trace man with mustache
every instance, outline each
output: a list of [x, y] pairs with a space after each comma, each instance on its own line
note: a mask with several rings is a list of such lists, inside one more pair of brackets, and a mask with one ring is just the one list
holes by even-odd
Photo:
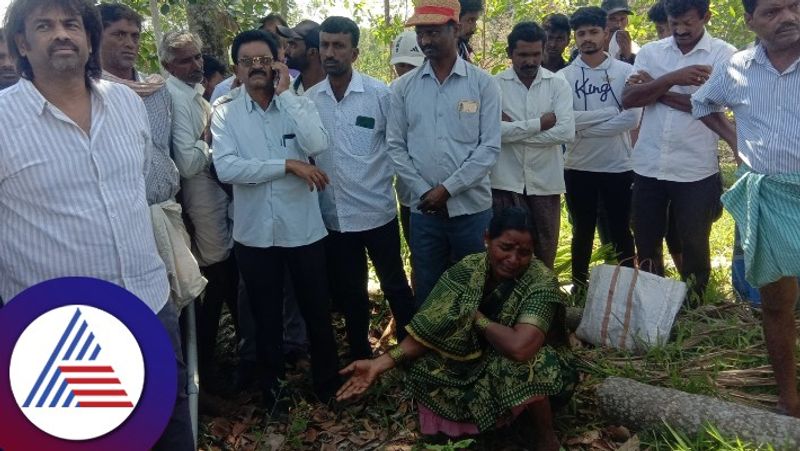
[[[647, 270], [663, 276], [663, 246], [668, 210], [674, 214], [682, 250], [681, 278], [691, 283], [690, 302], [701, 301], [711, 271], [709, 243], [711, 227], [721, 213], [719, 198], [722, 189], [717, 153], [719, 136], [736, 149], [735, 132], [720, 111], [700, 120], [692, 119], [690, 95], [706, 82], [713, 70], [720, 70], [736, 50], [732, 45], [710, 36], [704, 27], [711, 17], [708, 0], [665, 0], [665, 6], [673, 37], [646, 44], [639, 53], [634, 66], [637, 71], [623, 92], [622, 103], [624, 108], [644, 107], [643, 119], [633, 153], [634, 184], [633, 189], [633, 215], [634, 237], [639, 259]], [[717, 135], [703, 123], [722, 120], [727, 126]]]
[[9, 53], [4, 32], [2, 28], [0, 28], [0, 91], [14, 85], [19, 79], [14, 62]]
[[277, 34], [287, 40], [286, 63], [289, 68], [299, 71], [299, 75], [292, 82], [292, 89], [297, 95], [301, 95], [315, 85], [324, 80], [325, 76], [319, 53], [319, 24], [310, 20], [303, 20], [293, 28], [278, 25]]
[[713, 113], [722, 105], [731, 108], [735, 115], [741, 178], [723, 197], [723, 202], [734, 218], [741, 232], [745, 258], [746, 278], [753, 286], [757, 286], [761, 295], [763, 328], [768, 352], [778, 386], [778, 409], [788, 415], [800, 418], [800, 399], [797, 392], [795, 306], [798, 295], [797, 277], [800, 273], [800, 125], [800, 104], [796, 101], [800, 88], [800, 2], [796, 0], [744, 0], [745, 22], [760, 40], [756, 47], [735, 54], [727, 67], [714, 72], [708, 82], [692, 96], [693, 115], [700, 118]]
[[530, 212], [533, 225], [533, 237], [534, 255], [549, 267], [553, 267], [557, 249], [560, 224], [560, 194], [565, 193], [562, 144], [573, 141], [575, 129], [571, 90], [565, 79], [542, 67], [547, 33], [535, 22], [522, 22], [515, 25], [508, 37], [507, 53], [513, 66], [495, 76], [502, 92], [501, 152], [491, 174], [492, 197], [495, 211], [512, 206], [522, 206]]
[[[6, 302], [25, 289], [45, 280], [69, 276], [93, 277], [115, 283], [136, 295], [161, 321], [171, 339], [177, 363], [181, 368], [181, 350], [177, 310], [169, 300], [170, 288], [165, 267], [157, 251], [146, 196], [146, 176], [152, 146], [146, 109], [138, 95], [126, 87], [100, 79], [102, 20], [91, 0], [14, 0], [4, 18], [9, 50], [22, 74], [20, 82], [0, 93], [0, 122], [8, 129], [0, 135], [0, 223], [4, 224], [0, 240], [0, 295]], [[183, 379], [175, 380], [179, 394], [174, 403], [173, 416], [154, 450], [186, 451], [195, 449]], [[138, 443], [145, 449], [153, 444]]]
[[314, 392], [322, 402], [329, 402], [339, 386], [338, 360], [330, 313], [328, 285], [323, 239], [327, 234], [320, 211], [318, 192], [329, 184], [328, 174], [308, 162], [310, 157], [318, 157], [330, 144], [313, 102], [291, 92], [288, 66], [275, 59], [278, 44], [272, 36], [261, 30], [241, 32], [233, 41], [232, 52], [237, 77], [244, 83], [238, 96], [217, 106], [213, 115], [211, 129], [215, 143], [214, 160], [220, 180], [232, 184], [234, 195], [234, 230], [235, 250], [256, 324], [257, 351], [265, 369], [265, 377], [262, 381], [263, 401], [270, 414], [286, 414], [287, 406], [285, 400], [291, 397], [280, 384], [285, 377], [285, 362], [283, 350], [283, 306], [285, 273], [287, 268], [302, 315], [308, 327]]
[[458, 41], [458, 53], [461, 58], [468, 62], [472, 62], [473, 50], [470, 41], [477, 29], [477, 22], [484, 10], [483, 0], [459, 0], [460, 6], [460, 13], [459, 17], [460, 31]]
[[415, 26], [418, 43], [427, 60], [416, 70], [396, 80], [392, 86], [391, 111], [387, 128], [388, 152], [394, 163], [398, 175], [412, 193], [411, 234], [412, 265], [415, 276], [417, 304], [423, 303], [443, 272], [455, 261], [484, 249], [483, 234], [491, 217], [491, 187], [488, 174], [496, 161], [500, 143], [500, 93], [496, 83], [486, 72], [468, 63], [458, 56], [457, 43], [460, 27], [458, 22], [460, 6], [457, 0], [420, 0], [405, 26]]
[[159, 60], [170, 75], [167, 81], [167, 87], [171, 96], [172, 115], [172, 155], [181, 177], [181, 203], [191, 224], [194, 253], [202, 272], [208, 281], [204, 297], [197, 308], [199, 365], [201, 376], [207, 381], [212, 381], [214, 353], [222, 304], [226, 303], [234, 319], [237, 318], [238, 269], [233, 253], [232, 227], [228, 212], [231, 200], [223, 187], [212, 172], [209, 126], [211, 107], [203, 97], [203, 61], [201, 52], [202, 44], [198, 37], [187, 31], [174, 31], [166, 34], [158, 47]]
[[371, 358], [372, 350], [368, 339], [370, 318], [367, 254], [373, 263], [384, 295], [388, 302], [397, 325], [398, 342], [405, 337], [405, 328], [414, 312], [414, 298], [406, 277], [400, 251], [400, 237], [396, 200], [393, 188], [394, 171], [386, 151], [386, 125], [391, 92], [384, 83], [354, 70], [352, 66], [358, 56], [359, 28], [355, 22], [345, 17], [333, 16], [326, 19], [319, 27], [319, 54], [327, 77], [306, 93], [318, 109], [323, 124], [330, 136], [330, 146], [315, 161], [317, 166], [330, 175], [331, 183], [320, 195], [322, 215], [328, 231], [325, 241], [331, 292], [334, 302], [344, 313], [351, 356], [355, 360]]
[[631, 262], [634, 252], [634, 243], [630, 227], [631, 187], [633, 176], [630, 155], [632, 149], [630, 131], [638, 126], [641, 116], [641, 108], [624, 110], [620, 102], [626, 79], [633, 73], [633, 67], [629, 64], [611, 57], [603, 49], [608, 36], [605, 11], [597, 7], [584, 7], [576, 9], [569, 20], [581, 55], [561, 72], [572, 88], [572, 100], [575, 113], [576, 140], [567, 146], [565, 166], [566, 199], [572, 222], [573, 235], [571, 244], [572, 266], [572, 278], [574, 286], [585, 289], [588, 279], [589, 264], [599, 215], [604, 216], [608, 240], [619, 260]]

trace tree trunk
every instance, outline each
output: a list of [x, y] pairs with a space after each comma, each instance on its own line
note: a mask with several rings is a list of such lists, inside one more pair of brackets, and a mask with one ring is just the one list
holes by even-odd
[[389, 0], [384, 0], [384, 14], [385, 24], [387, 24], [388, 25], [391, 21], [392, 17], [391, 16], [391, 11], [390, 4]]
[[229, 16], [225, 10], [219, 6], [219, 2], [212, 0], [198, 0], [194, 3], [187, 4], [187, 13], [190, 31], [198, 35], [203, 42], [202, 54], [206, 54], [216, 57], [221, 62], [226, 65], [229, 60], [229, 43], [225, 32], [230, 29], [237, 30], [238, 26]]
[[707, 396], [690, 394], [672, 389], [652, 386], [629, 379], [609, 376], [597, 389], [597, 401], [602, 411], [608, 418], [610, 422], [623, 425], [635, 431], [662, 428], [665, 423], [675, 430], [690, 435], [695, 435], [703, 430], [707, 422], [716, 427], [723, 436], [734, 437], [757, 444], [770, 443], [777, 449], [795, 450], [800, 449], [800, 420], [760, 409], [724, 401]]

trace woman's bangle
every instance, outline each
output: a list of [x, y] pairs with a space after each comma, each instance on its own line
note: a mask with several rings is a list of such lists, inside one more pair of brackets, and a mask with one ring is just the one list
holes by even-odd
[[400, 345], [396, 345], [387, 352], [389, 356], [397, 367], [403, 364], [408, 360], [407, 356]]
[[482, 332], [485, 333], [486, 329], [487, 329], [491, 322], [487, 317], [483, 316], [482, 316], [475, 321], [475, 327]]

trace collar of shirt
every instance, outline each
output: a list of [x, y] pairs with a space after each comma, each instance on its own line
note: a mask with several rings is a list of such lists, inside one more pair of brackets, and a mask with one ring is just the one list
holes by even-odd
[[202, 96], [204, 89], [201, 83], [198, 83], [194, 85], [190, 85], [180, 80], [175, 77], [170, 75], [167, 82], [177, 89], [182, 94], [188, 97], [196, 98], [198, 96], [202, 98]]
[[[533, 82], [530, 89], [539, 84], [545, 79], [555, 78], [556, 74], [540, 66]], [[515, 81], [524, 87], [524, 83], [522, 83], [513, 67], [511, 67], [502, 72], [498, 76], [502, 79], [511, 81]]]
[[[347, 97], [349, 93], [353, 92], [357, 92], [361, 93], [365, 92], [363, 78], [359, 72], [353, 69], [351, 79], [345, 92], [342, 100]], [[327, 77], [320, 83], [324, 83], [321, 87], [322, 91], [328, 95], [336, 101], [335, 95], [333, 91], [330, 83], [330, 79]]]
[[[695, 52], [700, 51], [704, 51], [711, 54], [712, 48], [712, 37], [704, 27], [703, 35], [694, 47], [688, 52], [684, 55], [688, 56]], [[671, 37], [665, 42], [669, 45], [667, 47], [672, 49], [680, 54], [683, 54], [675, 41], [675, 37]]]
[[[445, 82], [451, 77], [455, 74], [456, 75], [463, 77], [467, 75], [467, 62], [463, 59], [461, 57], [457, 57], [456, 61], [451, 70], [450, 74], [446, 77]], [[432, 78], [438, 82], [438, 80], [429, 60], [426, 60], [423, 65], [420, 71], [420, 77], [424, 78], [424, 77], [428, 76]]]
[[[20, 82], [20, 89], [25, 95], [26, 101], [32, 106], [40, 117], [51, 104], [49, 101], [47, 101], [31, 81], [21, 77]], [[106, 101], [105, 97], [103, 84], [92, 81], [90, 87], [93, 99], [97, 98], [104, 106]]]
[[[744, 65], [747, 69], [754, 62], [764, 67], [769, 71], [778, 74], [777, 70], [769, 59], [765, 48], [760, 43], [753, 48], [749, 50], [749, 54], [745, 58]], [[798, 69], [798, 65], [800, 65], [800, 58], [798, 58], [782, 73], [778, 75], [784, 75], [792, 72]]]
[[278, 100], [277, 102], [278, 94], [274, 93], [272, 98], [269, 104], [266, 109], [261, 108], [261, 106], [250, 96], [248, 91], [242, 86], [242, 91], [244, 94], [244, 99], [246, 111], [249, 113], [253, 113], [255, 111], [260, 113], [264, 113], [268, 112], [273, 109], [277, 111], [281, 111]]

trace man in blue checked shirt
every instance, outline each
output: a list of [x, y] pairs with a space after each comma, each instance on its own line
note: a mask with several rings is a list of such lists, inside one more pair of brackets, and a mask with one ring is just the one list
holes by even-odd
[[333, 16], [326, 19], [320, 26], [320, 57], [328, 77], [305, 93], [316, 105], [323, 123], [331, 138], [329, 148], [316, 159], [317, 166], [329, 175], [331, 182], [320, 195], [322, 216], [329, 233], [325, 240], [332, 296], [344, 313], [352, 358], [357, 359], [371, 358], [372, 353], [368, 339], [370, 310], [369, 306], [367, 253], [374, 264], [383, 293], [388, 301], [397, 324], [398, 342], [405, 336], [404, 327], [410, 320], [414, 307], [414, 298], [406, 277], [401, 256], [397, 204], [392, 184], [394, 171], [386, 150], [385, 132], [390, 100], [390, 90], [384, 83], [352, 69], [352, 65], [358, 55], [359, 28], [357, 24], [349, 18]]

